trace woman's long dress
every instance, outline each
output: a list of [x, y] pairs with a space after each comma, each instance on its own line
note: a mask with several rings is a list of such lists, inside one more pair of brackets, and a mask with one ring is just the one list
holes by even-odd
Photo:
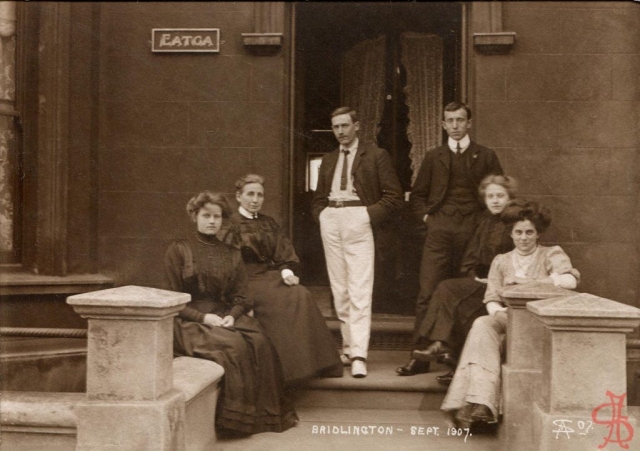
[[315, 375], [341, 377], [343, 372], [336, 341], [327, 327], [325, 320], [308, 290], [302, 285], [287, 286], [283, 281], [281, 273], [282, 269], [294, 269], [300, 263], [291, 243], [273, 218], [259, 213], [257, 219], [250, 219], [238, 214], [229, 223], [229, 227], [220, 234], [223, 241], [240, 249], [249, 275], [249, 297], [253, 304], [254, 314], [277, 351], [281, 361], [286, 385], [302, 381]]
[[500, 219], [500, 214], [495, 215], [486, 210], [482, 216], [475, 232], [467, 247], [461, 268], [461, 273], [466, 277], [445, 280], [439, 284], [431, 299], [427, 313], [418, 331], [419, 336], [427, 339], [426, 342], [441, 341], [448, 343], [454, 350], [459, 351], [462, 347], [473, 322], [478, 317], [487, 314], [483, 301], [487, 285], [476, 280], [476, 276], [483, 279], [487, 277], [491, 263], [496, 255], [510, 251], [514, 248], [509, 229]]
[[[279, 432], [286, 430], [296, 423], [297, 417], [293, 406], [284, 395], [284, 386], [281, 368], [275, 351], [264, 334], [257, 320], [245, 315], [252, 307], [246, 295], [247, 285], [247, 276], [239, 251], [221, 242], [216, 238], [196, 232], [186, 240], [180, 240], [171, 244], [165, 253], [165, 265], [171, 288], [175, 291], [189, 293], [193, 297], [174, 321], [174, 354], [213, 360], [225, 369], [221, 394], [217, 406], [216, 424], [220, 427], [244, 433], [255, 433], [268, 431]], [[235, 320], [234, 326], [229, 328], [208, 326], [203, 323], [206, 312], [222, 316], [231, 315]]]
[[[503, 345], [505, 338], [507, 322], [507, 312], [498, 312], [495, 316], [487, 315], [480, 317], [474, 322], [466, 341], [455, 374], [442, 405], [441, 410], [458, 410], [468, 403], [484, 404], [490, 408], [495, 418], [498, 418], [500, 399], [500, 380]], [[569, 257], [559, 246], [548, 247], [538, 246], [532, 261], [525, 274], [518, 274], [518, 276], [533, 280], [543, 279], [552, 274], [571, 274], [579, 281], [580, 273], [572, 267]], [[505, 278], [516, 277], [515, 250], [504, 254], [498, 255], [491, 265], [484, 302], [500, 301], [496, 288], [504, 286]]]

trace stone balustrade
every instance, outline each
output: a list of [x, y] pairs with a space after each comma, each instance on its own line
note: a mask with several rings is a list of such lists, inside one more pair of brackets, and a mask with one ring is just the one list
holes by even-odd
[[[626, 359], [625, 334], [640, 326], [640, 309], [585, 293], [577, 293], [543, 284], [504, 287], [499, 294], [509, 308], [509, 320], [507, 334], [507, 357], [502, 369], [503, 421], [499, 432], [503, 450], [546, 451], [556, 450], [568, 451], [594, 449], [610, 440], [625, 440], [633, 434], [635, 419], [626, 417]], [[634, 443], [640, 441], [636, 436]]]
[[[77, 451], [129, 450], [144, 451], [179, 451], [203, 447], [211, 438], [215, 439], [214, 419], [219, 380], [224, 372], [216, 363], [187, 358], [173, 362], [173, 318], [191, 298], [188, 294], [134, 286], [126, 286], [71, 296], [67, 300], [77, 313], [88, 320], [88, 333], [86, 397], [75, 406], [77, 425]], [[197, 435], [198, 443], [193, 446], [185, 445], [185, 407], [189, 401], [197, 410], [205, 433]], [[174, 371], [177, 375], [178, 388], [174, 386]], [[191, 374], [192, 378], [185, 377], [185, 373]]]

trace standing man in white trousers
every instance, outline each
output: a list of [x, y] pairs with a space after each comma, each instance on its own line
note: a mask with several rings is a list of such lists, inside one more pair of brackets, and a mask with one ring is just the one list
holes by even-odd
[[359, 124], [356, 111], [348, 107], [340, 107], [331, 114], [332, 129], [341, 147], [324, 156], [320, 168], [317, 188], [312, 207], [314, 219], [319, 222], [330, 282], [336, 310], [341, 326], [343, 345], [342, 360], [346, 367], [350, 364], [353, 377], [365, 377], [367, 373], [366, 361], [368, 352], [371, 324], [371, 307], [374, 276], [375, 246], [374, 239], [377, 229], [385, 227], [385, 223], [403, 204], [402, 190], [389, 156], [386, 151], [358, 139]]

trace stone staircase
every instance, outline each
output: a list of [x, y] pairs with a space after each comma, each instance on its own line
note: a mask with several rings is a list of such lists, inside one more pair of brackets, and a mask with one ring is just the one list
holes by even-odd
[[[374, 314], [372, 318], [372, 332], [368, 362], [368, 376], [359, 380], [350, 376], [350, 368], [346, 367], [342, 378], [327, 378], [313, 380], [305, 386], [291, 391], [300, 420], [297, 426], [281, 434], [267, 433], [241, 438], [219, 437], [217, 444], [207, 449], [228, 451], [261, 450], [295, 451], [302, 450], [333, 450], [356, 449], [385, 450], [397, 449], [408, 450], [434, 449], [452, 451], [494, 451], [498, 443], [495, 435], [483, 436], [469, 436], [453, 434], [453, 422], [439, 409], [447, 389], [436, 381], [436, 377], [448, 371], [446, 365], [434, 364], [429, 373], [406, 377], [397, 376], [395, 368], [406, 363], [410, 355], [413, 317], [389, 314]], [[336, 339], [336, 347], [340, 345], [339, 323], [331, 306], [331, 296], [328, 287], [313, 287], [306, 287], [311, 291]]]
[[446, 388], [437, 382], [436, 376], [448, 371], [447, 367], [438, 364], [432, 368], [432, 372], [408, 377], [400, 377], [395, 372], [396, 367], [405, 363], [408, 357], [408, 352], [375, 350], [370, 352], [368, 360], [368, 374], [367, 378], [357, 379], [350, 376], [350, 368], [346, 367], [342, 378], [327, 378], [313, 380], [303, 389], [295, 393], [296, 407], [333, 408], [364, 409], [381, 409], [438, 410], [446, 392]]
[[[297, 426], [281, 434], [267, 433], [246, 437], [220, 437], [197, 449], [216, 450], [338, 450], [354, 448], [377, 450], [401, 449], [406, 450], [431, 449], [455, 451], [500, 450], [500, 443], [496, 435], [469, 435], [455, 428], [449, 417], [439, 410], [447, 388], [437, 382], [436, 377], [448, 370], [445, 366], [434, 364], [430, 373], [407, 377], [397, 376], [394, 369], [407, 361], [411, 347], [412, 317], [387, 314], [373, 314], [372, 337], [368, 362], [369, 375], [362, 379], [351, 378], [349, 367], [345, 369], [343, 377], [313, 380], [304, 387], [290, 390], [290, 395], [294, 400], [300, 420]], [[77, 366], [78, 353], [86, 346], [84, 340], [48, 339], [44, 345], [41, 339], [16, 339], [2, 342], [3, 362], [6, 377], [7, 364], [12, 358], [28, 358], [37, 349], [39, 353], [50, 354], [64, 364], [64, 369], [68, 370], [69, 360]], [[310, 287], [311, 291], [336, 338], [336, 346], [339, 347], [339, 324], [332, 309], [329, 290], [325, 287]], [[628, 415], [640, 420], [640, 407], [628, 407]], [[13, 379], [18, 380], [34, 376], [16, 372]], [[85, 373], [79, 368], [74, 368], [73, 373]]]

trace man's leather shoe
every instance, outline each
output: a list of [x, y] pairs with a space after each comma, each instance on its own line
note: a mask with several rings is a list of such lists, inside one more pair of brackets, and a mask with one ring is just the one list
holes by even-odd
[[410, 376], [424, 373], [428, 373], [430, 368], [430, 363], [428, 362], [417, 361], [417, 360], [412, 358], [407, 364], [396, 369], [397, 374], [401, 376]]
[[493, 414], [488, 406], [481, 404], [476, 404], [471, 412], [471, 420], [474, 422], [478, 422], [490, 424], [497, 422]]
[[437, 360], [438, 363], [442, 363], [448, 366], [453, 369], [457, 368], [458, 362], [457, 356], [452, 353], [449, 352], [438, 355]]
[[436, 378], [438, 382], [444, 385], [450, 385], [454, 375], [454, 371], [449, 371], [449, 372], [443, 375], [437, 376]]
[[423, 361], [427, 361], [438, 360], [439, 357], [446, 354], [452, 354], [452, 350], [441, 341], [436, 341], [430, 345], [427, 349], [423, 350], [413, 350], [412, 357], [417, 360]]
[[474, 409], [476, 404], [467, 403], [460, 409], [455, 413], [454, 420], [458, 427], [466, 428], [470, 427], [472, 422], [471, 414]]

